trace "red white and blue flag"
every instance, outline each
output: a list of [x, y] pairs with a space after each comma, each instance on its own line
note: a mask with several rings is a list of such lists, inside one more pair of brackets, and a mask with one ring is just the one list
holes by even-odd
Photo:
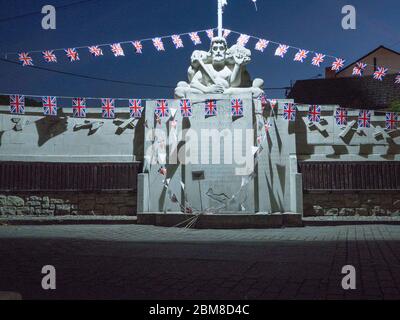
[[140, 99], [131, 99], [129, 100], [130, 116], [132, 118], [140, 118], [142, 117], [142, 113], [144, 109], [142, 105], [142, 100]]
[[200, 38], [197, 32], [193, 32], [189, 33], [189, 36], [192, 41], [195, 44], [193, 45], [198, 45], [202, 43]]
[[371, 124], [371, 111], [369, 110], [361, 110], [359, 113], [358, 122], [358, 126], [361, 128], [369, 128]]
[[211, 41], [214, 37], [214, 30], [212, 29], [210, 29], [206, 31], [208, 37]]
[[400, 74], [396, 76], [395, 80], [395, 84], [400, 84]]
[[48, 50], [43, 52], [43, 56], [44, 60], [48, 63], [57, 63], [57, 58], [53, 51]]
[[324, 62], [325, 55], [318, 53], [316, 53], [312, 60], [312, 65], [319, 67], [320, 67], [320, 64]]
[[333, 62], [332, 67], [332, 71], [338, 71], [342, 68], [344, 67], [345, 60], [340, 58], [338, 58]]
[[84, 98], [74, 98], [73, 101], [73, 117], [78, 118], [85, 118], [86, 116], [87, 107], [86, 106], [86, 99]]
[[33, 66], [33, 60], [29, 55], [29, 53], [20, 53], [19, 56], [19, 61], [21, 61], [23, 66]]
[[95, 57], [103, 56], [103, 52], [102, 49], [97, 46], [92, 46], [88, 48], [90, 53]]
[[291, 103], [286, 103], [285, 105], [284, 103], [283, 118], [286, 120], [291, 121], [295, 121], [296, 119], [296, 115], [297, 109], [295, 105]]
[[152, 39], [154, 47], [158, 50], [156, 51], [165, 51], [164, 45], [162, 39], [158, 37], [153, 39]]
[[124, 56], [125, 56], [125, 55], [120, 43], [115, 43], [117, 44], [112, 44], [111, 46], [111, 50], [113, 53], [115, 57]]
[[183, 99], [180, 101], [180, 105], [181, 113], [182, 117], [187, 118], [187, 117], [191, 117], [193, 113], [192, 112], [192, 107], [190, 99]]
[[347, 125], [348, 117], [348, 112], [346, 109], [342, 108], [338, 108], [335, 110], [335, 114], [336, 124], [341, 126], [345, 126]]
[[398, 126], [399, 118], [397, 113], [392, 112], [388, 112], [387, 114], [386, 112], [386, 129], [389, 130], [396, 130]]
[[278, 57], [284, 58], [284, 57], [287, 52], [289, 48], [289, 46], [281, 44], [280, 44], [276, 50], [275, 52], [275, 56], [280, 56]]
[[366, 69], [367, 65], [367, 64], [362, 62], [358, 62], [354, 68], [353, 69], [353, 73], [351, 74], [358, 76], [362, 76], [365, 69]]
[[386, 75], [388, 71], [388, 69], [383, 67], [378, 67], [376, 71], [375, 71], [373, 76], [375, 80], [383, 81], [383, 79]]
[[160, 118], [167, 117], [169, 117], [170, 113], [168, 105], [168, 101], [164, 99], [160, 100], [157, 100], [157, 106], [155, 112], [156, 116]]
[[180, 36], [178, 35], [172, 35], [172, 37], [171, 37], [176, 49], [181, 48], [183, 48], [184, 47], [183, 42]]
[[321, 120], [321, 106], [316, 105], [312, 105], [310, 106], [309, 107], [308, 119], [310, 122], [314, 122], [319, 123]]
[[80, 60], [79, 55], [75, 48], [69, 48], [65, 50], [66, 54], [70, 61], [71, 62], [79, 61]]
[[216, 100], [212, 100], [206, 100], [205, 105], [205, 115], [208, 116], [216, 116], [217, 114], [217, 104]]
[[256, 50], [263, 52], [264, 52], [264, 51], [267, 47], [269, 43], [270, 42], [264, 39], [261, 39], [256, 43], [255, 47], [255, 51]]
[[102, 103], [102, 117], [106, 119], [114, 119], [115, 117], [115, 99], [105, 98], [106, 99], [101, 99]]
[[244, 111], [243, 104], [243, 100], [241, 99], [232, 99], [231, 102], [231, 106], [232, 116], [236, 117], [240, 117], [243, 116]]
[[223, 34], [223, 38], [225, 38], [225, 39], [230, 35], [231, 31], [232, 30], [226, 29], [224, 29]]
[[11, 95], [10, 98], [10, 112], [13, 114], [24, 114], [25, 112], [25, 96], [21, 95]]
[[309, 51], [303, 49], [299, 49], [299, 50], [296, 54], [294, 58], [294, 61], [297, 61], [303, 63], [306, 58], [308, 57]]
[[239, 38], [237, 40], [237, 44], [243, 46], [243, 47], [246, 46], [250, 38], [250, 36], [245, 34], [240, 34]]
[[47, 96], [46, 97], [42, 97], [43, 113], [46, 116], [57, 116], [57, 97]]
[[135, 41], [133, 42], [132, 43], [133, 47], [134, 45], [135, 51], [138, 54], [142, 54], [142, 51], [143, 47], [140, 41]]

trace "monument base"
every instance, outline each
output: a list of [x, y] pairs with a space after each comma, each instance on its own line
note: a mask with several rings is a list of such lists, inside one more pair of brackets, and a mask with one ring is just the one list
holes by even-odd
[[[196, 229], [263, 229], [274, 228], [297, 227], [303, 227], [302, 216], [301, 214], [292, 213], [266, 214], [246, 214], [244, 215], [240, 213], [225, 213], [223, 214], [205, 214], [199, 215], [197, 221], [190, 227]], [[151, 225], [165, 227], [184, 227], [188, 225], [192, 218], [195, 218], [196, 215], [179, 213], [141, 213], [137, 215], [137, 224], [146, 225]]]

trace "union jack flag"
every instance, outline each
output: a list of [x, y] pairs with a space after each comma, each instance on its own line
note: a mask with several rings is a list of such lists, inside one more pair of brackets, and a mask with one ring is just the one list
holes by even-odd
[[283, 118], [286, 120], [291, 121], [295, 121], [296, 119], [296, 114], [297, 110], [295, 105], [291, 103], [286, 103], [288, 104], [284, 104]]
[[231, 106], [232, 116], [238, 117], [239, 116], [243, 116], [244, 109], [243, 108], [243, 103], [242, 99], [232, 99], [231, 102]]
[[131, 99], [129, 100], [130, 116], [132, 118], [140, 118], [142, 117], [142, 113], [144, 108], [142, 106], [142, 100], [140, 99]]
[[383, 81], [383, 79], [386, 75], [388, 71], [388, 69], [383, 67], [378, 67], [376, 71], [374, 73], [374, 79], [381, 81]]
[[88, 48], [90, 53], [94, 56], [96, 57], [103, 56], [103, 52], [102, 49], [97, 46], [92, 46]]
[[277, 105], [278, 103], [276, 99], [268, 99], [268, 100], [270, 103], [272, 109], [274, 109]]
[[263, 110], [265, 109], [268, 104], [268, 100], [266, 95], [264, 94], [262, 94], [260, 98], [262, 109]]
[[157, 37], [157, 38], [152, 39], [154, 47], [158, 50], [156, 51], [165, 51], [164, 46], [164, 45], [161, 38]]
[[371, 111], [367, 110], [361, 110], [359, 113], [358, 122], [358, 126], [361, 128], [369, 128], [371, 123]]
[[317, 54], [313, 57], [312, 61], [312, 65], [320, 67], [320, 64], [324, 62], [325, 55], [319, 53], [315, 53]]
[[308, 57], [309, 51], [301, 49], [299, 49], [299, 50], [296, 54], [294, 58], [294, 61], [297, 61], [303, 63], [306, 58]]
[[200, 38], [197, 32], [192, 32], [190, 33], [189, 34], [190, 38], [194, 44], [194, 45], [198, 45], [202, 43]]
[[212, 29], [210, 29], [206, 31], [208, 37], [211, 41], [214, 37], [214, 30]]
[[250, 38], [250, 36], [245, 34], [240, 34], [239, 38], [237, 40], [237, 44], [243, 46], [244, 48], [248, 42]]
[[255, 51], [256, 50], [263, 52], [264, 52], [264, 51], [267, 47], [269, 43], [270, 42], [264, 39], [261, 39], [256, 43], [255, 47]]
[[115, 99], [105, 98], [107, 99], [101, 99], [102, 103], [102, 117], [106, 119], [111, 119], [115, 118]]
[[115, 57], [124, 56], [125, 56], [125, 55], [120, 43], [116, 43], [111, 45], [111, 49]]
[[41, 54], [43, 54], [43, 57], [47, 63], [53, 63], [51, 62], [57, 63], [57, 58], [53, 52], [48, 50], [49, 51], [45, 51]]
[[73, 101], [73, 117], [78, 118], [85, 118], [86, 116], [87, 107], [86, 106], [86, 99], [84, 98], [74, 98]]
[[363, 73], [367, 66], [367, 64], [366, 63], [358, 62], [354, 68], [353, 69], [353, 73], [351, 74], [358, 76], [362, 76]]
[[57, 116], [57, 101], [56, 97], [48, 96], [46, 97], [42, 97], [43, 113], [44, 115], [49, 116]]
[[206, 100], [205, 105], [205, 115], [208, 116], [216, 116], [217, 114], [217, 104], [216, 100]]
[[396, 130], [398, 126], [399, 118], [397, 113], [389, 112], [387, 113], [386, 114], [386, 129], [389, 130]]
[[157, 106], [155, 112], [156, 116], [161, 117], [159, 118], [165, 117], [169, 117], [170, 113], [168, 105], [168, 101], [164, 99], [162, 100], [157, 100]]
[[140, 41], [135, 41], [133, 42], [132, 43], [133, 47], [134, 45], [135, 51], [138, 54], [142, 54], [142, 51], [143, 47]]
[[180, 102], [181, 113], [182, 117], [191, 117], [192, 115], [192, 108], [191, 101], [188, 99], [182, 99]]
[[395, 80], [395, 84], [400, 84], [400, 74], [396, 76]]
[[345, 60], [341, 59], [342, 58], [338, 58], [333, 62], [332, 66], [332, 70], [334, 71], [338, 71], [342, 68], [344, 67]]
[[29, 53], [20, 53], [19, 56], [19, 61], [21, 61], [23, 66], [33, 66], [33, 60], [29, 55]]
[[181, 48], [185, 47], [184, 46], [181, 38], [179, 35], [172, 35], [172, 37], [171, 37], [176, 49]]
[[25, 96], [21, 95], [11, 95], [10, 98], [10, 112], [13, 114], [24, 114], [25, 112]]
[[287, 52], [289, 48], [289, 46], [281, 44], [280, 44], [276, 50], [275, 52], [275, 56], [279, 56], [279, 57], [283, 58]]
[[75, 48], [69, 48], [64, 51], [66, 52], [68, 59], [69, 57], [70, 62], [72, 62], [80, 60], [79, 55]]
[[346, 126], [347, 124], [348, 116], [348, 112], [346, 109], [342, 108], [338, 108], [335, 110], [335, 114], [336, 124], [342, 126]]
[[224, 29], [223, 36], [225, 39], [230, 35], [231, 31], [231, 30], [228, 29]]
[[308, 119], [310, 122], [314, 122], [319, 123], [321, 120], [321, 106], [316, 105], [312, 105], [310, 106], [309, 107]]

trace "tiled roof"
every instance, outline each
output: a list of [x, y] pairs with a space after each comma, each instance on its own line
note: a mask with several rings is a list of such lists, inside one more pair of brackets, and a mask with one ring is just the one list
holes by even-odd
[[360, 77], [339, 78], [325, 79], [303, 80], [296, 81], [287, 98], [294, 99], [296, 103], [313, 104], [326, 104], [341, 105], [342, 107], [353, 108], [381, 109], [389, 107], [392, 102], [396, 100], [400, 101], [400, 85], [395, 83], [396, 74], [386, 76], [382, 82], [374, 79], [372, 76]]

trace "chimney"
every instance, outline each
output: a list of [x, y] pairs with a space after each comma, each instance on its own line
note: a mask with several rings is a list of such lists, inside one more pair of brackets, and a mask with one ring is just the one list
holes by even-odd
[[336, 71], [332, 70], [332, 68], [331, 67], [327, 67], [326, 69], [325, 67], [325, 78], [328, 79], [335, 78], [336, 76]]

